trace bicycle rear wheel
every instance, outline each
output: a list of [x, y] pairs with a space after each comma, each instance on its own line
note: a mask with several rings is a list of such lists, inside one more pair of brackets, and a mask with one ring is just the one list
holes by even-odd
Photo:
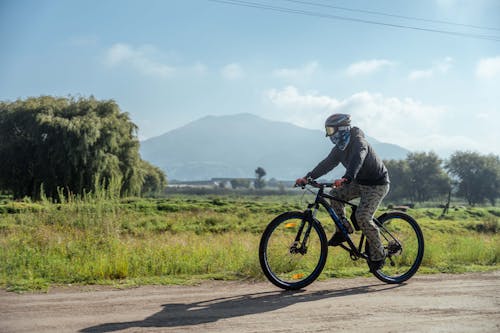
[[320, 223], [302, 212], [289, 212], [276, 217], [266, 228], [261, 238], [259, 249], [259, 260], [263, 271], [268, 280], [278, 287], [289, 290], [296, 290], [304, 287], [315, 281], [322, 271], [326, 262], [328, 251], [327, 241], [325, 233]]
[[[378, 218], [381, 241], [388, 254], [384, 267], [372, 273], [380, 280], [387, 283], [401, 283], [409, 279], [416, 273], [422, 261], [424, 253], [424, 238], [421, 229], [415, 220], [410, 216], [401, 212], [393, 212], [384, 214]], [[370, 252], [366, 244], [367, 252]]]

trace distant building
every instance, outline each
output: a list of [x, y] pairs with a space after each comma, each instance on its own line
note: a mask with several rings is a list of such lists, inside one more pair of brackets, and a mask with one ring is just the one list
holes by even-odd
[[[223, 188], [227, 189], [244, 188], [255, 189], [255, 178], [248, 178], [220, 177], [218, 178], [213, 178], [209, 180], [189, 181], [183, 181], [175, 180], [169, 181], [167, 187], [188, 188]], [[295, 182], [291, 181], [280, 181], [273, 178], [266, 182], [266, 188], [277, 188], [281, 187], [288, 188], [292, 188]]]
[[173, 180], [168, 183], [167, 187], [180, 187], [201, 188], [213, 188], [215, 184], [212, 180], [204, 181], [183, 181]]

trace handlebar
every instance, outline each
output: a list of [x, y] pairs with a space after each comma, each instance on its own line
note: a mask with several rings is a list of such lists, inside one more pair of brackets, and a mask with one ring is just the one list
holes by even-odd
[[332, 183], [319, 183], [312, 179], [308, 179], [307, 184], [303, 185], [301, 185], [295, 184], [294, 187], [300, 187], [303, 189], [307, 186], [305, 185], [309, 185], [316, 188], [334, 187], [334, 184]]
[[[315, 194], [318, 196], [329, 198], [329, 199], [341, 202], [345, 204], [349, 205], [353, 207], [357, 207], [356, 205], [348, 201], [346, 201], [342, 199], [335, 196], [324, 194], [324, 189], [327, 187], [335, 188], [335, 184], [333, 183], [319, 183], [312, 179], [307, 179], [307, 183], [303, 185], [301, 185], [295, 184], [294, 187], [300, 187], [304, 190], [308, 184], [309, 185], [313, 187], [317, 188], [320, 190]], [[316, 199], [316, 204], [318, 201], [318, 197]], [[308, 206], [311, 207], [313, 206]]]

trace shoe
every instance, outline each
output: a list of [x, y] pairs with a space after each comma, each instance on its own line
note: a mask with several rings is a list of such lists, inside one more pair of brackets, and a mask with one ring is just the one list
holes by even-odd
[[337, 246], [346, 241], [346, 239], [343, 234], [343, 233], [336, 231], [328, 242], [328, 246]]
[[383, 259], [375, 261], [368, 259], [367, 262], [370, 269], [370, 273], [371, 271], [372, 273], [381, 269], [384, 267], [385, 261], [387, 257], [387, 254], [384, 250], [384, 255]]

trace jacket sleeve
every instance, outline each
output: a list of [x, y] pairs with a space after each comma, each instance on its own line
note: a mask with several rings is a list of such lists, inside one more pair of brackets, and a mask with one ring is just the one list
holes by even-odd
[[339, 164], [340, 160], [338, 154], [338, 150], [334, 148], [333, 148], [327, 157], [318, 164], [313, 170], [308, 173], [307, 172], [306, 178], [309, 177], [316, 179], [327, 173], [337, 166]]
[[368, 152], [368, 147], [366, 141], [362, 140], [359, 140], [354, 143], [354, 145], [351, 149], [352, 153], [350, 160], [346, 169], [346, 174], [342, 177], [345, 178], [350, 182], [355, 179], [363, 164]]

